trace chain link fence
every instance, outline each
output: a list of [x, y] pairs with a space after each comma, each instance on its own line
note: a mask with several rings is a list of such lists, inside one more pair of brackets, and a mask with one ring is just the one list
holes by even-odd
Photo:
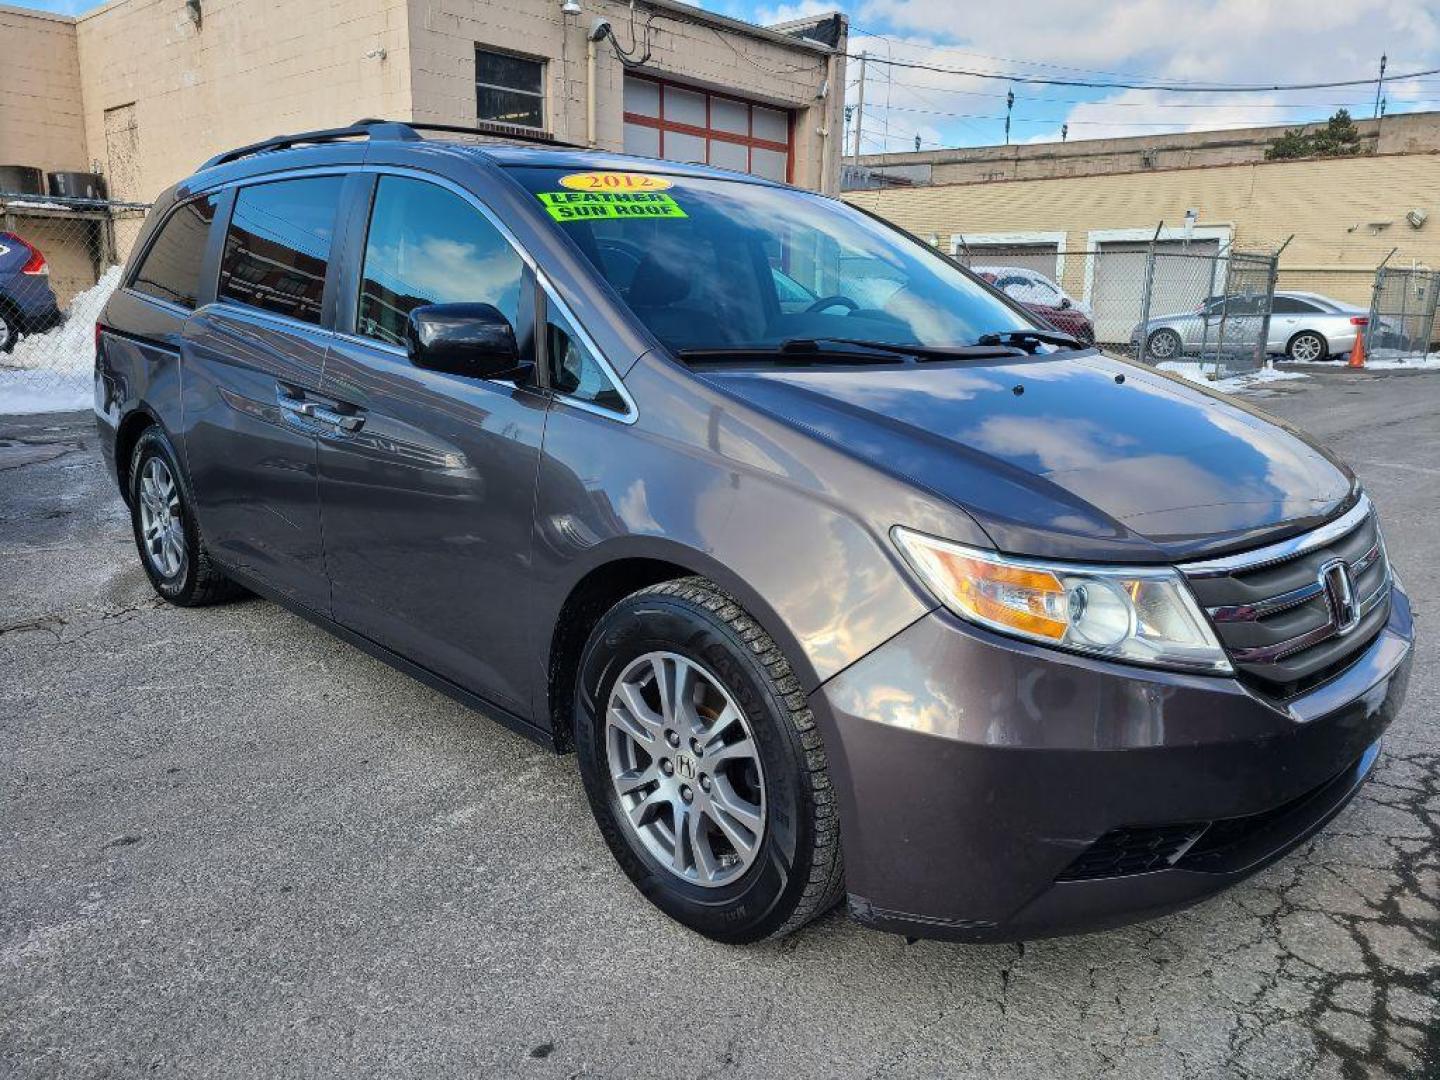
[[120, 268], [142, 225], [148, 206], [143, 204], [0, 194], [0, 413], [89, 407], [93, 373], [93, 325], [120, 276]]
[[1214, 240], [1186, 241], [1156, 238], [1150, 240], [1118, 241], [1079, 251], [1033, 245], [958, 246], [953, 256], [1062, 331], [1149, 363], [1197, 363], [1219, 375], [1254, 371], [1265, 364], [1278, 261], [1277, 254], [1228, 250]]
[[1435, 341], [1437, 302], [1440, 298], [1440, 272], [1425, 269], [1382, 266], [1376, 271], [1368, 321], [1365, 331], [1365, 350], [1368, 357], [1378, 361], [1408, 361], [1423, 360], [1431, 350]]

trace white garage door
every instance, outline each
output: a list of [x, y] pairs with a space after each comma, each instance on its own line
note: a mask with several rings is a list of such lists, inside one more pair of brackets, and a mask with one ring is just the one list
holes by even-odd
[[[1029, 244], [968, 244], [969, 259], [967, 265], [976, 266], [998, 266], [1015, 267], [1038, 271], [1052, 280], [1057, 280], [1058, 254], [1058, 245], [1051, 243]], [[960, 249], [957, 254], [963, 261], [965, 249]]]
[[[1090, 300], [1098, 342], [1127, 345], [1131, 333], [1140, 321], [1143, 306], [1148, 242], [1111, 242], [1098, 244], [1093, 260]], [[1151, 317], [1194, 309], [1212, 293], [1215, 268], [1214, 257], [1219, 253], [1219, 240], [1193, 240], [1188, 246], [1182, 241], [1161, 241], [1156, 244], [1157, 257], [1151, 304]]]

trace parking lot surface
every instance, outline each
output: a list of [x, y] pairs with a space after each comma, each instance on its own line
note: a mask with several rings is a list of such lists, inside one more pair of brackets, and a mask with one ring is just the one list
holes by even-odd
[[1104, 935], [986, 947], [916, 943], [859, 929], [838, 911], [781, 944], [734, 949], [696, 937], [649, 908], [613, 864], [594, 827], [571, 758], [553, 756], [265, 601], [186, 611], [160, 604], [139, 568], [122, 505], [100, 464], [88, 416], [0, 417], [0, 1075], [8, 1077], [194, 1076], [851, 1077], [1335, 1077], [1440, 1075], [1440, 642], [1429, 617], [1440, 598], [1440, 375], [1333, 375], [1274, 385], [1249, 400], [1314, 432], [1356, 468], [1381, 510], [1392, 559], [1414, 600], [1421, 637], [1409, 698], [1370, 784], [1317, 839], [1231, 892], [1178, 915]]

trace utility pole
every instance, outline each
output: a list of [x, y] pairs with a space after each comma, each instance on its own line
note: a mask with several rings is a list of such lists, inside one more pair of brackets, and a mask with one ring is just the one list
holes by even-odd
[[868, 52], [862, 51], [860, 56], [859, 81], [859, 87], [855, 112], [853, 136], [853, 156], [858, 166], [861, 153], [866, 75], [866, 68]]
[[1007, 93], [1007, 112], [1005, 122], [1005, 143], [1008, 147], [1010, 141], [1011, 115], [1015, 98], [1013, 89]]
[[1382, 95], [1384, 78], [1387, 64], [1387, 55], [1382, 53], [1380, 61], [1373, 118], [1379, 119], [1381, 112], [1381, 99]]

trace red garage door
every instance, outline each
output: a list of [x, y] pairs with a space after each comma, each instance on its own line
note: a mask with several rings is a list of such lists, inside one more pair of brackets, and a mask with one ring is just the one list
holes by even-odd
[[753, 174], [777, 181], [790, 181], [792, 161], [792, 116], [784, 110], [643, 76], [626, 75], [624, 85], [624, 152], [678, 161], [702, 163]]

